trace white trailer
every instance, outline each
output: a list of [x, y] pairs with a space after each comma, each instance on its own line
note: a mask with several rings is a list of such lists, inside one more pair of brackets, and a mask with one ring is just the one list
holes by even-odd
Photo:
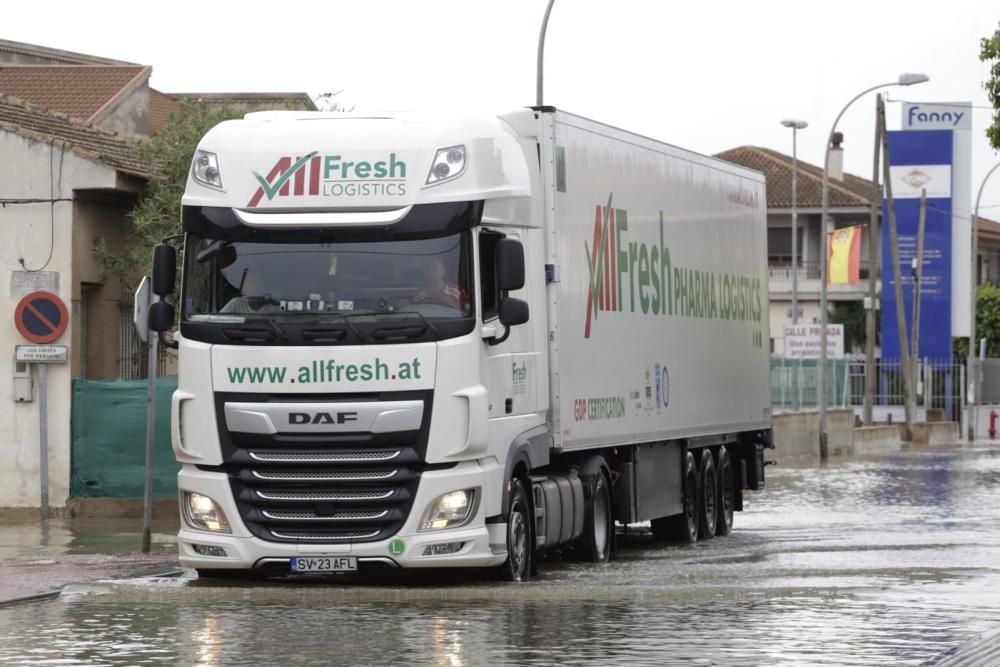
[[[180, 560], [206, 577], [241, 570], [265, 573], [341, 572], [370, 567], [491, 567], [515, 582], [529, 578], [539, 554], [557, 548], [595, 562], [612, 557], [616, 523], [651, 521], [654, 537], [693, 541], [729, 532], [745, 491], [764, 486], [764, 449], [771, 446], [764, 178], [758, 173], [547, 107], [482, 118], [363, 117], [305, 112], [263, 112], [216, 126], [200, 143], [183, 203], [184, 250], [180, 324], [171, 342], [179, 348], [179, 387], [173, 398], [173, 447], [180, 463]], [[164, 298], [173, 291], [175, 250], [163, 244], [154, 253], [154, 292]], [[174, 326], [173, 306], [163, 299], [151, 308], [150, 327], [162, 333]]]

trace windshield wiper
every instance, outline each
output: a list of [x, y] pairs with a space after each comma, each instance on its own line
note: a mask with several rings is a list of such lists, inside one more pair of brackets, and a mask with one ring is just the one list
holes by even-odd
[[[273, 332], [275, 338], [280, 341], [287, 341], [288, 337], [284, 330], [279, 327], [273, 318], [260, 316], [256, 316], [245, 320], [242, 326], [238, 324], [222, 328], [223, 332], [228, 338], [236, 340], [243, 340], [253, 342], [264, 342], [272, 339], [270, 334]], [[270, 327], [270, 331], [260, 329], [252, 326], [254, 324], [260, 322], [265, 323]]]
[[366, 316], [372, 313], [367, 312], [354, 312], [349, 314], [329, 312], [327, 313], [320, 313], [313, 317], [306, 319], [299, 319], [300, 316], [296, 316], [295, 322], [306, 323], [327, 323], [331, 320], [335, 321], [339, 320], [358, 338], [363, 340], [367, 338], [361, 331], [350, 322], [349, 318], [359, 316]]
[[435, 325], [422, 314], [416, 311], [390, 311], [392, 312], [378, 313], [378, 315], [389, 315], [394, 316], [398, 315], [411, 316], [415, 316], [423, 323], [415, 326], [404, 323], [397, 325], [387, 325], [379, 327], [372, 332], [372, 338], [376, 339], [403, 338], [409, 338], [420, 337], [426, 332], [428, 328], [434, 333], [435, 337], [440, 337], [440, 331]]

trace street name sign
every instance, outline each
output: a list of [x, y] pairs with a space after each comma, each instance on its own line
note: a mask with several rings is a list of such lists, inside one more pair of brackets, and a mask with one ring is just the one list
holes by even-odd
[[15, 357], [17, 362], [42, 363], [66, 363], [68, 360], [68, 348], [64, 345], [17, 345], [15, 348]]

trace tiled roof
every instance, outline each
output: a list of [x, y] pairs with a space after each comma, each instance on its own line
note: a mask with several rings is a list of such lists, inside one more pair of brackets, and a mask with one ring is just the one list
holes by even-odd
[[44, 65], [22, 65], [18, 66], [0, 66], [0, 94], [10, 95], [81, 120], [91, 120], [136, 79], [149, 76], [150, 68], [141, 66], [69, 65], [48, 66]]
[[[717, 154], [718, 158], [765, 173], [767, 181], [767, 208], [791, 208], [791, 189], [792, 157], [779, 152], [757, 146], [743, 146]], [[829, 204], [832, 208], [843, 207], [869, 207], [874, 190], [872, 181], [850, 174], [844, 174], [844, 180], [829, 179]], [[799, 159], [797, 184], [798, 206], [804, 208], [820, 208], [822, 203], [822, 169]]]
[[170, 97], [178, 100], [185, 98], [193, 102], [210, 106], [218, 106], [229, 105], [250, 110], [279, 110], [289, 108], [295, 110], [316, 110], [315, 106], [308, 94], [301, 92], [235, 93], [194, 93], [169, 93]]
[[11, 64], [48, 64], [52, 65], [63, 64], [86, 65], [137, 65], [135, 63], [75, 52], [32, 44], [0, 39], [0, 62], [7, 62]]
[[155, 132], [163, 129], [166, 125], [169, 119], [170, 114], [180, 111], [182, 105], [171, 96], [150, 88], [149, 91], [149, 111], [150, 131]]
[[135, 152], [135, 141], [121, 135], [69, 117], [65, 114], [50, 111], [41, 107], [7, 95], [0, 94], [0, 131], [7, 130], [32, 139], [49, 143], [62, 141], [72, 151], [84, 157], [102, 162], [117, 170], [139, 176], [145, 176], [145, 169]]

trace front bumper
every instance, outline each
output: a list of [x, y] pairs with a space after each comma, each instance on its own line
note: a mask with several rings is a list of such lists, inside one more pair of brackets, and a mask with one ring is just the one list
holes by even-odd
[[[484, 523], [492, 508], [500, 508], [497, 495], [502, 487], [503, 467], [496, 463], [464, 462], [453, 468], [423, 472], [411, 511], [401, 530], [390, 538], [378, 542], [327, 544], [269, 542], [252, 535], [243, 524], [233, 498], [227, 476], [223, 473], [202, 471], [185, 465], [177, 478], [182, 499], [184, 490], [199, 493], [214, 499], [227, 516], [232, 533], [217, 533], [191, 528], [184, 520], [178, 536], [180, 562], [184, 567], [200, 569], [224, 569], [281, 568], [281, 564], [296, 556], [357, 556], [360, 567], [375, 565], [409, 568], [469, 567], [488, 567], [502, 564], [506, 560], [505, 523]], [[484, 493], [472, 522], [460, 528], [423, 532], [416, 531], [427, 504], [447, 492], [480, 486]], [[459, 551], [446, 555], [423, 555], [428, 546], [462, 542]], [[225, 551], [225, 556], [206, 556], [195, 551], [195, 546], [218, 547]]]

